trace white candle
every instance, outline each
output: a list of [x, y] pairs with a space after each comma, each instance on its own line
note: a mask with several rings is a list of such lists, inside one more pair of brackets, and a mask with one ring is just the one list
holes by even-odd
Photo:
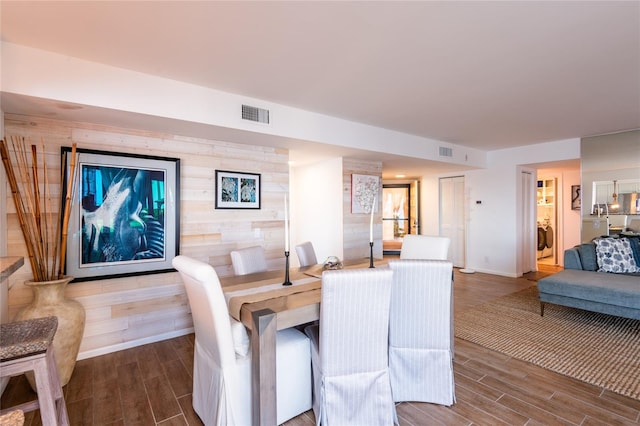
[[289, 226], [288, 211], [287, 200], [287, 196], [285, 193], [284, 198], [284, 207], [285, 227], [285, 252], [289, 252]]
[[376, 199], [375, 195], [374, 197], [371, 208], [370, 227], [370, 237], [369, 241], [372, 242], [373, 242], [373, 224], [374, 210]]

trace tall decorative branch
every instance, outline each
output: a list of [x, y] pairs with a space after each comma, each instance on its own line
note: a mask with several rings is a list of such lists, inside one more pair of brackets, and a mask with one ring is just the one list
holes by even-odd
[[[62, 237], [59, 241], [61, 242], [59, 272], [58, 274], [59, 278], [63, 278], [63, 273], [65, 261], [69, 219], [71, 208], [71, 203], [75, 179], [76, 153], [76, 145], [74, 142], [72, 145], [70, 168], [68, 178], [65, 202], [63, 211], [64, 215], [62, 225]], [[64, 171], [65, 167], [63, 170], [64, 175]], [[66, 160], [65, 165], [66, 167]]]
[[[73, 144], [72, 155], [72, 169], [69, 175], [69, 182], [63, 220], [54, 220], [47, 166], [43, 148], [43, 157], [44, 195], [40, 190], [40, 181], [39, 166], [36, 146], [32, 144], [28, 151], [26, 140], [22, 137], [11, 137], [11, 146], [14, 153], [15, 167], [12, 160], [7, 141], [0, 139], [0, 153], [7, 177], [20, 226], [25, 242], [33, 275], [34, 281], [45, 281], [60, 278], [63, 270], [64, 254], [66, 250], [66, 240], [71, 196], [73, 188], [76, 144]], [[26, 154], [30, 151], [31, 155]]]
[[8, 148], [5, 140], [0, 140], [0, 153], [12, 194], [20, 226], [25, 239], [26, 246], [29, 258], [35, 279], [43, 280], [40, 275], [38, 263], [36, 259], [36, 253], [33, 239], [29, 237], [31, 234], [27, 220], [27, 214], [23, 199], [20, 194], [15, 172], [12, 164], [10, 160]]

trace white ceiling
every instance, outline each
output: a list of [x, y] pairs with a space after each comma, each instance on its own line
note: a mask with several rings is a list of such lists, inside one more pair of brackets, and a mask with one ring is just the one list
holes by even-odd
[[98, 2], [57, 2], [1, 1], [1, 37], [5, 41], [191, 83], [451, 143], [489, 150], [640, 128], [640, 1], [446, 2], [364, 2], [216, 2], [212, 1]]

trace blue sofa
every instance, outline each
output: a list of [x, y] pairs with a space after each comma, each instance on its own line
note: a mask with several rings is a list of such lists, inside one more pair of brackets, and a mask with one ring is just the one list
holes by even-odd
[[544, 315], [544, 303], [550, 303], [618, 316], [635, 319], [640, 319], [640, 273], [618, 273], [598, 272], [598, 267], [595, 244], [591, 242], [565, 250], [564, 257], [564, 270], [542, 279], [538, 281], [539, 298], [541, 305], [541, 315]]

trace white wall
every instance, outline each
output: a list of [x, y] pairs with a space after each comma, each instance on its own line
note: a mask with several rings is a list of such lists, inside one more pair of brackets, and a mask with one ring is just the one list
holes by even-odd
[[[468, 217], [466, 222], [467, 246], [465, 267], [477, 271], [502, 275], [515, 276], [515, 254], [517, 248], [515, 234], [515, 193], [517, 180], [515, 164], [504, 165], [498, 163], [488, 170], [474, 170], [464, 172], [465, 182], [465, 198]], [[439, 201], [438, 187], [439, 177], [460, 176], [461, 173], [438, 176], [425, 176], [422, 180], [422, 198], [423, 224], [422, 235], [438, 235], [439, 231], [438, 205]], [[475, 204], [478, 200], [482, 204]]]
[[[467, 252], [469, 267], [478, 271], [517, 277], [520, 273], [516, 267], [521, 263], [521, 252], [519, 236], [524, 232], [518, 218], [522, 214], [516, 200], [516, 193], [519, 189], [518, 165], [523, 165], [577, 159], [580, 155], [580, 139], [571, 139], [515, 148], [489, 152], [489, 169], [468, 172], [466, 182], [469, 189], [471, 203], [470, 210], [470, 234], [467, 240], [469, 244]], [[475, 204], [475, 200], [482, 200], [482, 205]]]
[[[345, 120], [256, 99], [249, 98], [164, 78], [64, 56], [57, 54], [10, 43], [2, 42], [2, 77], [0, 89], [4, 92], [131, 112], [250, 132], [245, 135], [252, 139], [249, 143], [257, 144], [256, 135], [271, 135], [354, 148], [459, 164], [468, 167], [484, 167], [486, 163], [486, 153], [480, 150]], [[240, 113], [242, 103], [269, 109], [271, 122], [268, 126], [242, 120]], [[437, 155], [439, 145], [453, 148], [454, 158], [444, 160]], [[141, 125], [132, 124], [137, 128]]]
[[[410, 156], [441, 161], [437, 154], [437, 146], [455, 146], [453, 164], [482, 168], [464, 173], [470, 202], [468, 267], [481, 271], [513, 276], [517, 275], [517, 261], [512, 254], [517, 252], [517, 233], [521, 231], [516, 218], [517, 165], [580, 158], [579, 139], [573, 139], [487, 153], [480, 151], [352, 122], [184, 83], [116, 68], [3, 42], [2, 47], [2, 91], [6, 92], [152, 115], [246, 131], [248, 136], [273, 135]], [[438, 234], [438, 204], [437, 177], [429, 176], [428, 170], [422, 180], [422, 234]], [[271, 126], [258, 126], [241, 121], [238, 111], [242, 102], [271, 109], [273, 119]], [[474, 200], [481, 200], [482, 204], [476, 205]]]
[[[519, 180], [515, 165], [496, 162], [490, 170], [472, 171], [466, 174], [465, 181], [471, 203], [469, 207], [467, 261], [467, 268], [482, 272], [504, 275], [515, 276], [515, 255], [519, 247], [515, 233], [517, 224], [516, 215], [516, 187]], [[480, 200], [481, 204], [475, 202]]]
[[[323, 262], [328, 256], [337, 256], [343, 260], [343, 232], [342, 174], [343, 164], [342, 158], [333, 158], [302, 167], [290, 167], [290, 184], [292, 208], [292, 227], [291, 232], [293, 253], [295, 245], [307, 241], [312, 241], [319, 262]], [[292, 264], [299, 265], [297, 255], [291, 253]]]
[[[576, 159], [580, 158], [580, 139], [571, 139], [491, 152], [488, 156], [488, 168], [462, 172], [465, 177], [465, 199], [468, 203], [467, 240], [467, 260], [466, 267], [481, 272], [515, 277], [521, 274], [518, 266], [522, 264], [521, 235], [524, 231], [520, 223], [521, 208], [518, 202], [519, 182], [519, 166], [523, 165]], [[422, 234], [437, 235], [439, 231], [438, 204], [438, 177], [462, 175], [459, 173], [451, 173], [442, 176], [424, 175], [421, 180], [422, 188]], [[575, 241], [575, 229], [570, 236], [564, 238], [572, 242]]]

